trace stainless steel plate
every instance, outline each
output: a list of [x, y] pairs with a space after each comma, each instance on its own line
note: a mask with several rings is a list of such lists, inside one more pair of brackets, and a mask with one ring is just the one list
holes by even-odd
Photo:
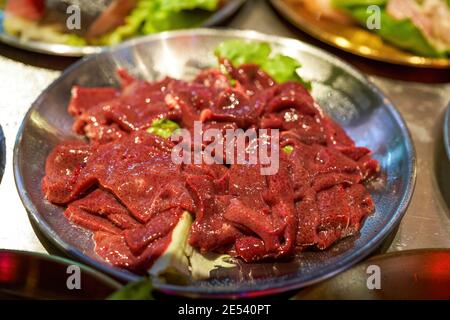
[[[87, 55], [99, 53], [107, 49], [107, 47], [95, 46], [75, 46], [60, 44], [47, 43], [35, 41], [24, 41], [17, 37], [5, 33], [3, 29], [3, 24], [4, 12], [0, 8], [0, 41], [11, 46], [34, 52], [62, 56], [80, 57]], [[225, 21], [238, 11], [240, 7], [244, 4], [246, 0], [226, 0], [225, 5], [214, 13], [203, 23], [203, 27], [210, 27], [218, 25]]]
[[[69, 260], [54, 256], [21, 251], [5, 250], [0, 250], [0, 299], [62, 299], [67, 300], [84, 299], [104, 299], [112, 293], [120, 288], [120, 284], [104, 275], [90, 268]], [[68, 283], [72, 285], [77, 283], [68, 278], [74, 274], [79, 274], [79, 279], [80, 289], [69, 287]], [[78, 270], [73, 267], [70, 266], [76, 266]]]
[[276, 293], [306, 286], [331, 276], [349, 267], [369, 255], [398, 224], [406, 209], [412, 194], [415, 178], [415, 155], [410, 136], [404, 122], [398, 112], [373, 84], [353, 68], [331, 55], [298, 41], [246, 31], [198, 29], [187, 31], [170, 32], [134, 40], [101, 54], [85, 58], [71, 67], [35, 100], [25, 119], [18, 134], [14, 154], [14, 170], [18, 191], [31, 218], [48, 238], [73, 257], [124, 280], [136, 279], [135, 275], [112, 267], [100, 261], [94, 252], [90, 233], [72, 225], [62, 214], [63, 208], [51, 204], [44, 200], [40, 186], [46, 158], [55, 145], [63, 140], [78, 138], [71, 130], [73, 120], [66, 111], [72, 86], [76, 84], [87, 86], [116, 86], [119, 81], [116, 75], [116, 68], [125, 68], [135, 75], [152, 81], [165, 75], [180, 78], [188, 78], [198, 73], [200, 69], [218, 64], [212, 50], [221, 42], [233, 38], [270, 42], [275, 50], [299, 59], [303, 65], [300, 73], [314, 83], [312, 93], [320, 105], [332, 115], [361, 146], [368, 146], [382, 165], [382, 178], [370, 188], [376, 205], [376, 211], [365, 223], [360, 235], [345, 239], [324, 252], [306, 252], [292, 261], [272, 263], [246, 264], [242, 263], [236, 268], [217, 271], [209, 280], [193, 282], [185, 286], [155, 284], [164, 292], [189, 295], [246, 296]]
[[2, 128], [0, 125], [0, 182], [1, 182], [3, 175], [5, 167], [6, 155], [6, 151], [5, 140]]
[[[358, 299], [385, 299], [390, 300], [395, 299], [408, 300], [441, 299], [450, 300], [450, 249], [421, 249], [391, 253], [374, 257], [327, 281], [301, 291], [293, 298], [297, 300], [304, 299], [347, 299], [351, 300]], [[380, 281], [378, 289], [369, 289], [367, 285], [369, 276], [375, 274], [375, 268], [379, 268]], [[369, 284], [375, 284], [375, 278], [369, 279]]]
[[447, 155], [449, 160], [450, 160], [450, 102], [445, 113], [444, 123], [444, 127], [443, 131], [444, 135], [444, 142]]

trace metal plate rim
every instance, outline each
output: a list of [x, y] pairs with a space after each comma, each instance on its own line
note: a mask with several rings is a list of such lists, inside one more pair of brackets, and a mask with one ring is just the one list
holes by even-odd
[[[243, 292], [227, 289], [216, 290], [178, 286], [160, 283], [155, 286], [159, 290], [171, 294], [219, 298], [242, 297], [253, 297], [279, 293], [304, 287], [326, 279], [349, 268], [366, 257], [381, 244], [384, 239], [389, 235], [400, 222], [410, 202], [416, 182], [416, 154], [410, 133], [401, 115], [393, 105], [370, 80], [350, 65], [331, 54], [300, 41], [283, 37], [273, 36], [250, 30], [190, 29], [186, 30], [166, 32], [141, 38], [133, 39], [99, 54], [103, 55], [122, 50], [140, 43], [162, 40], [169, 37], [187, 36], [224, 34], [231, 37], [241, 37], [251, 40], [264, 41], [292, 46], [327, 59], [359, 80], [384, 99], [385, 106], [395, 120], [405, 137], [408, 157], [407, 161], [408, 167], [409, 179], [399, 205], [392, 218], [377, 235], [372, 241], [367, 243], [365, 247], [353, 253], [352, 256], [341, 262], [341, 266], [330, 272], [326, 270], [314, 279], [299, 283], [294, 280], [283, 282], [276, 286], [262, 286], [256, 289]], [[132, 281], [140, 278], [130, 272], [117, 269], [84, 255], [77, 249], [73, 248], [62, 240], [45, 222], [39, 219], [39, 213], [24, 189], [23, 177], [19, 169], [19, 161], [20, 155], [18, 151], [23, 135], [24, 126], [29, 118], [34, 106], [43, 98], [45, 92], [54, 86], [88, 59], [95, 59], [95, 55], [82, 59], [70, 67], [44, 91], [32, 105], [28, 111], [19, 129], [15, 143], [13, 160], [14, 174], [17, 190], [30, 218], [48, 237], [51, 242], [70, 255], [100, 270], [125, 281]]]
[[447, 154], [448, 159], [450, 160], [450, 102], [445, 113], [443, 130], [444, 140], [445, 149]]
[[[0, 42], [2, 42], [13, 47], [37, 53], [59, 56], [72, 57], [80, 57], [100, 53], [109, 49], [111, 47], [105, 46], [75, 46], [60, 44], [47, 43], [36, 41], [24, 41], [14, 36], [5, 33], [0, 25]], [[202, 25], [202, 27], [212, 27], [222, 22], [230, 17], [240, 9], [247, 0], [231, 0], [231, 1], [211, 15]], [[0, 10], [0, 19], [3, 12], [4, 11]], [[144, 36], [138, 36], [137, 38], [146, 37]]]
[[[362, 278], [366, 275], [365, 272], [368, 266], [374, 265], [378, 266], [382, 268], [385, 262], [391, 260], [400, 260], [406, 258], [412, 257], [416, 258], [423, 255], [427, 255], [444, 254], [450, 258], [450, 249], [443, 247], [438, 247], [434, 248], [422, 248], [399, 251], [388, 252], [383, 254], [376, 255], [372, 257], [349, 268], [346, 272], [350, 272], [354, 271], [358, 273], [359, 268], [363, 268], [362, 269], [360, 274]], [[335, 279], [330, 279], [318, 285], [321, 290], [325, 290], [330, 287], [333, 288], [333, 284], [337, 283]], [[302, 295], [302, 291], [295, 296], [290, 300], [295, 300], [310, 299], [309, 292], [308, 292], [306, 297]], [[341, 283], [343, 279], [339, 274], [337, 277]], [[318, 287], [312, 287], [311, 290], [314, 291]], [[348, 288], [340, 292], [345, 293], [348, 289]], [[325, 299], [329, 300], [329, 297], [325, 297]], [[400, 269], [402, 273], [405, 270]], [[322, 297], [318, 296], [316, 297], [320, 299]], [[356, 298], [354, 297], [346, 297], [349, 298]], [[347, 280], [350, 278], [346, 276]], [[356, 299], [360, 299], [358, 296]], [[367, 299], [365, 296], [363, 299]], [[342, 300], [341, 296], [339, 299]]]
[[4, 133], [2, 128], [0, 124], [0, 183], [1, 183], [5, 169], [6, 161], [6, 147]]
[[8, 249], [0, 249], [0, 253], [10, 253], [16, 255], [20, 255], [32, 257], [36, 257], [36, 258], [52, 262], [54, 262], [66, 265], [71, 265], [75, 264], [81, 268], [83, 272], [86, 272], [91, 275], [105, 283], [116, 289], [120, 289], [122, 286], [120, 283], [106, 275], [91, 267], [80, 262], [71, 260], [67, 258], [59, 256], [41, 253], [22, 250]]

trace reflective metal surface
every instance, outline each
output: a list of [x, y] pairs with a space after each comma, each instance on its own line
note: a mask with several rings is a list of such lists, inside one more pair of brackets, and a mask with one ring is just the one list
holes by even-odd
[[405, 212], [412, 194], [415, 178], [415, 158], [411, 139], [404, 123], [397, 111], [375, 86], [353, 68], [328, 54], [298, 41], [265, 35], [251, 31], [233, 31], [200, 29], [161, 34], [131, 41], [110, 51], [84, 59], [70, 68], [39, 96], [26, 116], [18, 135], [14, 155], [14, 172], [19, 193], [32, 219], [46, 236], [58, 246], [72, 256], [122, 279], [136, 279], [134, 275], [102, 263], [95, 254], [90, 234], [70, 224], [62, 213], [62, 208], [44, 201], [40, 186], [47, 155], [58, 142], [68, 138], [77, 138], [71, 130], [72, 119], [65, 110], [73, 84], [88, 86], [118, 85], [118, 81], [115, 70], [119, 67], [128, 69], [134, 75], [151, 80], [167, 75], [179, 78], [193, 77], [200, 69], [217, 64], [212, 50], [222, 41], [232, 38], [250, 39], [270, 42], [275, 50], [299, 59], [303, 63], [302, 75], [313, 82], [312, 93], [320, 104], [337, 120], [356, 141], [358, 145], [370, 147], [382, 165], [382, 179], [370, 187], [377, 210], [365, 223], [360, 235], [346, 239], [326, 251], [304, 253], [291, 262], [240, 264], [238, 268], [218, 271], [210, 280], [193, 282], [187, 286], [156, 284], [161, 290], [171, 293], [194, 295], [251, 296], [285, 291], [308, 285], [331, 276], [359, 261], [375, 250], [397, 225]]
[[[374, 257], [346, 271], [331, 279], [300, 291], [293, 299], [297, 300], [308, 299], [327, 299], [331, 300], [338, 299], [396, 299], [407, 300], [441, 299], [450, 300], [450, 250], [439, 249], [429, 250], [423, 249], [391, 253]], [[379, 275], [379, 282], [377, 282], [376, 276]]]
[[3, 133], [2, 127], [0, 125], [0, 182], [1, 182], [3, 175], [5, 166], [6, 156], [6, 152], [5, 139]]
[[[122, 286], [119, 283], [90, 268], [69, 260], [58, 257], [40, 254], [21, 251], [5, 250], [0, 250], [0, 299], [58, 299], [71, 300], [104, 299]], [[78, 279], [68, 277], [80, 275]]]
[[295, 26], [316, 38], [329, 44], [346, 51], [368, 58], [386, 62], [417, 67], [436, 68], [450, 68], [450, 59], [422, 57], [399, 49], [382, 41], [379, 36], [355, 25], [346, 25], [325, 19], [319, 17], [317, 13], [313, 13], [306, 9], [302, 3], [297, 0], [270, 0], [276, 10]]
[[450, 159], [450, 102], [445, 113], [444, 126], [444, 139], [445, 147], [449, 161]]
[[[36, 41], [24, 41], [14, 36], [5, 33], [3, 29], [3, 11], [0, 9], [0, 41], [7, 44], [18, 48], [35, 52], [54, 55], [78, 57], [98, 53], [107, 49], [106, 47], [96, 46], [75, 46], [60, 44], [45, 43]], [[229, 18], [244, 4], [245, 0], [226, 0], [224, 5], [214, 13], [203, 23], [203, 27], [209, 27], [219, 25]]]

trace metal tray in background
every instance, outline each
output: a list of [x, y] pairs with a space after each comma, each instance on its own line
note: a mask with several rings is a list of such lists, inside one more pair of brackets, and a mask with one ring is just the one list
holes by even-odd
[[[121, 288], [120, 284], [101, 273], [79, 263], [59, 257], [30, 252], [11, 250], [0, 250], [0, 299], [56, 299], [73, 300], [104, 299], [117, 290]], [[69, 277], [79, 271], [79, 277], [80, 288], [69, 288], [68, 283]], [[69, 282], [69, 284], [77, 284], [74, 282]]]
[[[4, 12], [0, 8], [0, 41], [11, 46], [34, 52], [60, 56], [79, 57], [87, 55], [99, 53], [107, 49], [109, 47], [97, 46], [74, 46], [62, 44], [47, 43], [36, 41], [26, 41], [14, 36], [7, 34], [3, 29], [3, 24]], [[246, 0], [226, 0], [225, 4], [218, 10], [210, 15], [210, 17], [201, 25], [204, 27], [210, 27], [219, 25], [228, 19], [239, 10], [240, 7], [244, 4]]]
[[443, 69], [450, 68], [450, 58], [436, 58], [419, 56], [391, 45], [382, 40], [381, 37], [357, 25], [346, 25], [326, 19], [320, 19], [316, 13], [306, 9], [302, 3], [297, 0], [271, 0], [273, 7], [292, 24], [301, 30], [322, 41], [342, 50], [364, 57], [375, 60], [396, 64], [414, 67]]
[[[390, 253], [373, 257], [334, 277], [315, 286], [302, 290], [294, 296], [294, 300], [369, 300], [377, 299], [392, 300], [450, 300], [450, 249], [417, 249]], [[376, 276], [375, 272], [379, 272], [379, 283], [369, 281], [373, 285], [380, 285], [376, 289], [368, 287], [368, 279], [372, 275]]]
[[186, 286], [154, 284], [164, 292], [198, 296], [251, 296], [277, 293], [302, 287], [327, 278], [351, 266], [373, 252], [400, 222], [411, 197], [415, 179], [415, 155], [410, 136], [404, 122], [396, 110], [377, 88], [356, 70], [330, 54], [295, 40], [261, 34], [253, 31], [199, 29], [166, 33], [133, 40], [110, 51], [82, 60], [68, 69], [34, 102], [19, 131], [14, 154], [14, 171], [19, 194], [33, 221], [50, 240], [70, 255], [101, 270], [125, 280], [137, 279], [135, 275], [103, 263], [95, 253], [90, 233], [75, 227], [62, 214], [63, 208], [45, 201], [40, 186], [45, 161], [49, 153], [58, 142], [70, 138], [77, 138], [71, 129], [72, 119], [66, 111], [71, 89], [74, 84], [86, 86], [118, 86], [117, 67], [128, 69], [134, 75], [151, 80], [167, 75], [177, 78], [191, 77], [202, 69], [216, 65], [217, 61], [213, 53], [218, 44], [227, 39], [239, 39], [270, 42], [276, 52], [288, 54], [302, 62], [302, 75], [313, 82], [312, 93], [320, 105], [334, 117], [356, 141], [358, 145], [367, 147], [374, 151], [374, 157], [379, 160], [382, 168], [382, 182], [370, 190], [376, 205], [376, 212], [366, 220], [360, 234], [344, 239], [328, 250], [321, 252], [305, 252], [292, 261], [275, 263], [239, 264], [238, 268], [221, 270], [206, 281], [194, 281]]

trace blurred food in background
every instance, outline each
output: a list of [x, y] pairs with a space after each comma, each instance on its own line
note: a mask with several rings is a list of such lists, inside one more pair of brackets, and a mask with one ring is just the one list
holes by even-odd
[[406, 50], [422, 56], [431, 57], [440, 57], [444, 58], [450, 55], [450, 0], [314, 0], [293, 0], [302, 4], [319, 18], [329, 19], [335, 22], [347, 24], [358, 24], [367, 29], [368, 20], [373, 19], [376, 7], [369, 7], [373, 5], [378, 6], [380, 27], [369, 30], [379, 35], [382, 39], [398, 48]]
[[[3, 0], [4, 14], [3, 27], [6, 33], [19, 37], [23, 40], [30, 40], [81, 46], [88, 45], [114, 45], [132, 37], [177, 29], [197, 27], [224, 4], [226, 0], [7, 0]], [[76, 8], [79, 8], [80, 18], [80, 28], [70, 28], [75, 20], [71, 20], [72, 24], [67, 24], [69, 18], [78, 12]]]

